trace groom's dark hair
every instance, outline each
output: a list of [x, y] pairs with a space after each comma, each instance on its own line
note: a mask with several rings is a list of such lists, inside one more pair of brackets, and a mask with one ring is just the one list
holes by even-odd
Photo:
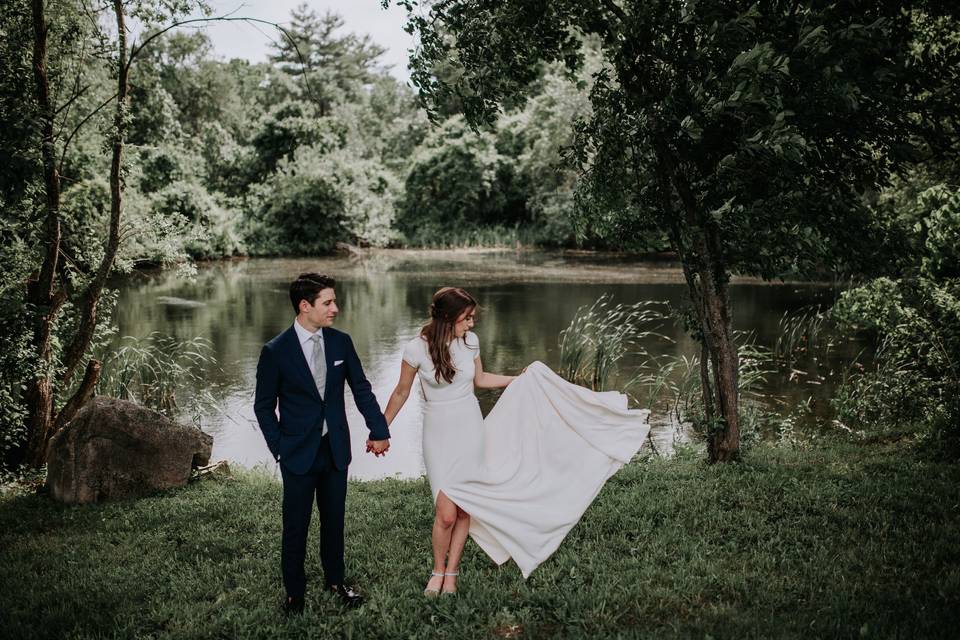
[[299, 305], [301, 300], [306, 300], [308, 304], [312, 305], [322, 290], [335, 287], [335, 279], [329, 276], [317, 273], [302, 273], [291, 283], [289, 291], [291, 301], [295, 314], [299, 314]]

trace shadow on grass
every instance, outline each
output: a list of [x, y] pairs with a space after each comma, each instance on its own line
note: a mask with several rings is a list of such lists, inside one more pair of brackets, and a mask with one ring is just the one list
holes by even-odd
[[427, 600], [420, 595], [430, 569], [431, 499], [425, 481], [352, 482], [348, 491], [347, 572], [368, 597], [365, 607], [347, 612], [315, 587], [320, 583], [316, 522], [308, 551], [308, 604], [304, 617], [285, 621], [276, 610], [283, 595], [279, 571], [280, 485], [255, 472], [238, 472], [234, 479], [204, 481], [171, 493], [137, 501], [67, 508], [38, 495], [0, 501], [0, 620], [4, 637], [357, 637], [361, 638], [504, 637], [848, 637], [871, 636], [950, 637], [960, 621], [960, 559], [956, 542], [960, 537], [960, 468], [913, 459], [895, 447], [864, 447], [833, 440], [809, 449], [758, 448], [740, 464], [711, 467], [692, 459], [635, 461], [613, 477], [556, 553], [525, 582], [512, 562], [498, 568], [468, 542], [458, 597]]

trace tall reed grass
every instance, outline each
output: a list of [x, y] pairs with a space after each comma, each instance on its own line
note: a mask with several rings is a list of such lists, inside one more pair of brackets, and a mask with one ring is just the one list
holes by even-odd
[[170, 417], [188, 414], [197, 423], [201, 414], [210, 411], [216, 403], [205, 372], [217, 365], [210, 340], [198, 337], [186, 340], [180, 340], [155, 332], [145, 337], [125, 336], [118, 347], [103, 358], [103, 369], [98, 385], [98, 393], [136, 402]]
[[[631, 395], [641, 404], [652, 410], [666, 412], [671, 422], [675, 424], [687, 424], [700, 433], [707, 430], [700, 372], [701, 364], [699, 355], [670, 354], [656, 357], [648, 357], [638, 374], [628, 383], [631, 388]], [[752, 424], [768, 403], [761, 390], [767, 382], [770, 375], [776, 373], [771, 350], [757, 344], [753, 333], [737, 333], [739, 360], [738, 384], [741, 404], [741, 417]], [[712, 370], [708, 363], [708, 369], [712, 381]]]
[[772, 351], [775, 358], [789, 367], [793, 367], [799, 359], [813, 352], [820, 347], [828, 349], [834, 345], [830, 340], [823, 342], [824, 333], [830, 328], [827, 312], [817, 306], [804, 308], [797, 312], [784, 312], [779, 321], [777, 335]]
[[468, 226], [444, 228], [431, 227], [425, 228], [406, 238], [404, 245], [408, 248], [447, 249], [478, 248], [514, 248], [518, 246], [532, 246], [540, 244], [540, 239], [536, 230], [529, 227], [494, 225], [496, 226]]
[[622, 358], [628, 353], [646, 353], [640, 341], [654, 336], [667, 340], [671, 340], [655, 331], [655, 326], [665, 320], [666, 315], [661, 309], [663, 303], [655, 301], [644, 301], [630, 305], [614, 304], [611, 296], [604, 294], [591, 305], [579, 308], [567, 328], [561, 331], [559, 339], [560, 353], [560, 375], [573, 382], [598, 391], [606, 389]]
[[[560, 373], [569, 380], [596, 390], [606, 390], [615, 377], [619, 391], [626, 393], [635, 404], [651, 409], [656, 417], [664, 417], [681, 432], [687, 430], [704, 436], [710, 429], [703, 404], [700, 353], [664, 353], [656, 347], [656, 339], [671, 340], [656, 331], [656, 326], [671, 320], [682, 322], [678, 312], [659, 302], [643, 302], [632, 305], [614, 304], [609, 295], [603, 295], [590, 306], [581, 307], [560, 336]], [[740, 427], [744, 448], [761, 439], [797, 441], [822, 417], [814, 409], [812, 395], [804, 401], [787, 403], [783, 398], [769, 392], [772, 377], [781, 376], [797, 383], [820, 384], [822, 375], [843, 376], [849, 367], [858, 367], [859, 353], [851, 363], [834, 370], [818, 372], [819, 363], [826, 362], [838, 340], [828, 313], [818, 307], [808, 307], [781, 317], [776, 338], [771, 347], [759, 343], [754, 333], [735, 332], [739, 357]], [[627, 372], [618, 371], [625, 357], [633, 368]], [[714, 379], [708, 362], [708, 379]]]

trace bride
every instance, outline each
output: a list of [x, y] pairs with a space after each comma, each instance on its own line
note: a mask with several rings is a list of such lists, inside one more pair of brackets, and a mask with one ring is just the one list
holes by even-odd
[[[435, 293], [430, 308], [430, 320], [403, 349], [400, 378], [383, 413], [389, 426], [407, 399], [416, 380], [424, 395], [423, 458], [435, 505], [435, 517], [432, 530], [433, 569], [424, 594], [454, 593], [463, 549], [468, 534], [499, 565], [513, 558], [525, 578], [553, 552], [599, 492], [606, 480], [634, 455], [647, 435], [646, 411], [628, 410], [625, 395], [615, 392], [595, 392], [566, 382], [539, 361], [528, 366], [520, 376], [497, 375], [483, 371], [478, 338], [473, 329], [478, 302], [464, 289], [445, 287]], [[473, 388], [507, 388], [484, 420]]]

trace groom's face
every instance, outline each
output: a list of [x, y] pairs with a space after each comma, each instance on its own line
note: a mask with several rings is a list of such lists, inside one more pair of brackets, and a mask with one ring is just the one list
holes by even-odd
[[339, 312], [336, 302], [335, 290], [331, 288], [322, 289], [312, 305], [303, 300], [300, 305], [301, 314], [306, 322], [316, 328], [323, 328], [332, 326], [336, 317]]

